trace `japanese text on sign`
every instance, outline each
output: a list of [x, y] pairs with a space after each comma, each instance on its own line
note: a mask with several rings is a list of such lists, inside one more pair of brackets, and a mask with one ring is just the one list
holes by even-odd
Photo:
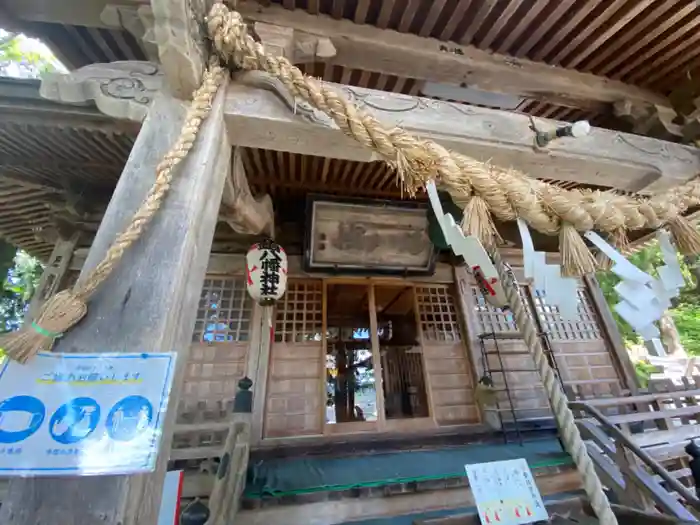
[[0, 475], [76, 475], [132, 473], [153, 471], [159, 447], [163, 415], [166, 411], [175, 355], [170, 353], [152, 354], [69, 354], [41, 353], [29, 364], [24, 366], [8, 360], [0, 362]]
[[485, 525], [520, 525], [548, 519], [547, 511], [537, 488], [526, 460], [522, 459], [484, 463], [465, 466], [471, 490], [474, 496], [481, 521]]

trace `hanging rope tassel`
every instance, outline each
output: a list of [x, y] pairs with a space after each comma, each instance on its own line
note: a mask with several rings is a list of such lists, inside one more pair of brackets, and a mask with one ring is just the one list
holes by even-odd
[[24, 363], [41, 350], [50, 351], [55, 341], [79, 322], [87, 314], [87, 303], [92, 295], [109, 276], [121, 259], [126, 250], [137, 240], [160, 208], [170, 187], [175, 167], [182, 162], [192, 148], [201, 125], [208, 115], [214, 98], [224, 78], [224, 71], [215, 60], [204, 74], [202, 84], [193, 95], [193, 100], [177, 141], [157, 167], [156, 179], [146, 198], [134, 215], [128, 227], [119, 234], [108, 250], [104, 258], [85, 279], [80, 279], [72, 289], [63, 291], [50, 298], [43, 306], [39, 315], [34, 322], [25, 324], [21, 330], [0, 336], [0, 347], [11, 359]]
[[559, 246], [562, 262], [562, 275], [570, 277], [580, 277], [587, 274], [594, 273], [596, 269], [596, 261], [583, 239], [574, 226], [565, 222], [561, 224], [559, 235]]
[[688, 221], [685, 217], [679, 215], [668, 222], [667, 225], [674, 239], [676, 247], [682, 255], [687, 256], [700, 254], [700, 235], [694, 225]]
[[496, 248], [502, 239], [495, 226], [487, 202], [480, 196], [475, 194], [470, 198], [465, 207], [461, 226], [464, 234], [476, 237], [488, 252]]
[[[619, 228], [608, 235], [608, 242], [614, 247], [623, 255], [627, 255], [630, 251], [630, 246], [626, 231], [624, 228]], [[599, 250], [595, 257], [597, 269], [601, 271], [607, 271], [611, 269], [613, 265], [612, 260]]]

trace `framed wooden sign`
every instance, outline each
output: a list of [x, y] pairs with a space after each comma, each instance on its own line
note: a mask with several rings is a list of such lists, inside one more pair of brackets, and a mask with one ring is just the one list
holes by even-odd
[[305, 256], [304, 260], [307, 271], [333, 271], [414, 274], [432, 274], [435, 266], [435, 251], [428, 234], [427, 206], [413, 203], [400, 203], [389, 201], [337, 199], [325, 196], [310, 196], [308, 202]]

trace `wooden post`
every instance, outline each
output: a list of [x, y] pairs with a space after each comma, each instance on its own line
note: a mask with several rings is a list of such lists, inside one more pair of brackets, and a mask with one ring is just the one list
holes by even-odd
[[621, 367], [627, 386], [633, 395], [637, 394], [639, 388], [639, 384], [635, 369], [632, 363], [619, 330], [601, 290], [595, 275], [587, 275], [582, 278], [586, 288], [590, 294], [594, 308], [601, 323], [601, 328], [605, 337], [610, 345], [617, 360]]
[[251, 438], [251, 444], [257, 444], [262, 440], [266, 399], [266, 391], [273, 331], [274, 311], [274, 306], [265, 306], [255, 305], [252, 322], [254, 327], [248, 353], [246, 368], [246, 375], [253, 380], [253, 408], [250, 434]]
[[[177, 170], [168, 197], [144, 235], [126, 254], [111, 276], [90, 302], [88, 316], [59, 342], [58, 352], [129, 352], [174, 351], [177, 357], [172, 389], [164, 424], [157, 470], [151, 474], [132, 476], [96, 476], [80, 478], [43, 478], [15, 479], [11, 481], [7, 498], [0, 509], [0, 522], [4, 525], [35, 525], [43, 523], [94, 525], [155, 525], [157, 518], [180, 392], [201, 290], [206, 269], [231, 152], [223, 121], [224, 86], [222, 87], [188, 157]], [[81, 279], [100, 261], [117, 233], [127, 225], [152, 185], [156, 166], [178, 136], [185, 116], [186, 105], [163, 93], [153, 102], [118, 184], [81, 273]]]
[[253, 393], [249, 391], [253, 382], [246, 377], [238, 382], [239, 390], [235, 397], [233, 419], [230, 426], [211, 495], [209, 499], [210, 516], [207, 525], [225, 525], [234, 523], [234, 519], [239, 507], [241, 497], [245, 483], [249, 456], [250, 444], [251, 421], [253, 404]]

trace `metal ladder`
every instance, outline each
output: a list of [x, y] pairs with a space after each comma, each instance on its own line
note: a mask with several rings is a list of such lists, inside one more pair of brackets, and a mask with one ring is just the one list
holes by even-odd
[[[496, 410], [503, 435], [504, 442], [508, 444], [508, 433], [510, 429], [506, 427], [502, 414], [504, 412], [510, 412], [512, 417], [512, 423], [519, 445], [523, 443], [521, 430], [518, 420], [517, 412], [530, 409], [517, 409], [514, 404], [512, 391], [508, 381], [508, 373], [515, 372], [530, 372], [539, 373], [535, 368], [514, 368], [506, 368], [502, 353], [498, 343], [499, 340], [523, 340], [522, 334], [518, 332], [497, 332], [493, 331], [483, 333], [478, 336], [483, 366], [483, 375], [489, 378], [497, 391], [506, 393], [508, 408], [501, 408], [501, 401], [496, 400]], [[548, 336], [543, 331], [539, 334], [547, 359], [554, 370], [559, 381], [561, 384], [561, 377]], [[498, 387], [493, 380], [493, 373], [500, 373], [503, 377], [503, 385]], [[492, 368], [488, 356], [497, 356], [498, 368]], [[516, 352], [508, 352], [508, 355], [531, 355], [528, 350]], [[486, 342], [492, 340], [494, 344], [494, 350], [487, 350]]]

